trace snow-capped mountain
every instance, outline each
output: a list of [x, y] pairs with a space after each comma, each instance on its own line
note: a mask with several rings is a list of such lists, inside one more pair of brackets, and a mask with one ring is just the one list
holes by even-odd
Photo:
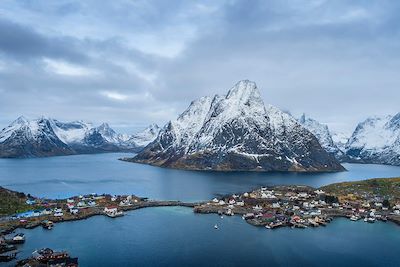
[[314, 136], [291, 116], [272, 106], [265, 106], [255, 83], [245, 80], [237, 83], [225, 96], [203, 97], [191, 103], [187, 110], [182, 113], [177, 119], [166, 124], [154, 141], [135, 157], [127, 160], [136, 162], [147, 163], [159, 166], [188, 169], [207, 170], [253, 170], [270, 171], [274, 170], [285, 171], [336, 171], [344, 169], [333, 156], [325, 151]]
[[7, 127], [0, 132], [0, 157], [16, 157], [20, 156], [29, 157], [59, 155], [67, 155], [74, 154], [74, 151], [66, 144], [61, 141], [55, 133], [49, 120], [42, 118], [33, 121], [29, 121], [23, 117], [20, 117]]
[[399, 112], [396, 116], [376, 117], [372, 117], [367, 119], [359, 124], [358, 125], [346, 145], [346, 154], [354, 160], [366, 163], [372, 163], [396, 165], [400, 165], [400, 114]]
[[347, 133], [339, 131], [330, 131], [332, 139], [335, 145], [343, 152], [345, 152], [345, 148], [347, 141], [348, 143], [349, 138], [351, 135], [351, 133]]
[[57, 121], [59, 120], [52, 119], [48, 119], [55, 133], [61, 141], [67, 144], [82, 142], [86, 134], [93, 126], [92, 124], [81, 121], [67, 122], [68, 123]]
[[[54, 119], [44, 118], [33, 120], [28, 120], [24, 117], [20, 117], [0, 132], [0, 157], [30, 157], [43, 156], [64, 155], [88, 153], [127, 151], [137, 152], [150, 142], [154, 140], [155, 136], [150, 136], [148, 129], [134, 135], [119, 134], [114, 131], [108, 124], [104, 123], [97, 127], [93, 127], [91, 124], [80, 121], [70, 122], [65, 123]], [[154, 125], [152, 125], [154, 135], [159, 134]]]
[[134, 144], [138, 147], [144, 147], [155, 140], [158, 135], [160, 131], [160, 127], [156, 124], [152, 124], [142, 131], [134, 134], [127, 139], [126, 142]]
[[307, 118], [305, 114], [303, 114], [298, 121], [301, 124], [312, 133], [316, 137], [323, 148], [329, 153], [333, 154], [336, 158], [340, 160], [343, 159], [344, 154], [338, 147], [333, 140], [331, 134], [327, 125], [322, 124], [319, 122], [313, 119], [308, 117]]

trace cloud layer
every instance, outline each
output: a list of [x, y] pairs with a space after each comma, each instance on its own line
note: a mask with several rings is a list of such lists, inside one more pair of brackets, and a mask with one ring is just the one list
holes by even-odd
[[399, 112], [400, 82], [398, 71], [400, 64], [400, 4], [395, 1], [325, 1], [321, 0], [269, 1], [188, 1], [182, 0], [160, 1], [139, 0], [103, 1], [100, 6], [99, 1], [19, 1], [4, 0], [0, 4], [0, 127], [22, 114], [29, 117], [48, 116], [68, 120], [81, 119], [96, 122], [107, 121], [118, 127], [138, 127], [154, 122], [163, 123], [179, 114], [194, 98], [226, 92], [239, 79], [250, 79], [256, 81], [266, 102], [291, 111], [295, 116], [303, 112], [337, 129], [352, 130], [356, 122], [368, 116]]

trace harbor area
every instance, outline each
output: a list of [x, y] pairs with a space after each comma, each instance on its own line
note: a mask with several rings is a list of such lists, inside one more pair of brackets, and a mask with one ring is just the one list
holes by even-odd
[[194, 207], [194, 212], [199, 213], [214, 213], [220, 216], [230, 216], [239, 215], [248, 223], [255, 226], [261, 226], [271, 229], [281, 227], [303, 228], [325, 226], [336, 217], [345, 217], [352, 221], [362, 220], [367, 223], [373, 223], [377, 221], [385, 222], [390, 221], [400, 225], [400, 199], [397, 193], [391, 193], [381, 194], [379, 189], [374, 189], [375, 194], [364, 191], [361, 186], [354, 185], [355, 190], [348, 190], [348, 188], [340, 190], [340, 185], [332, 185], [318, 189], [307, 186], [295, 185], [288, 186], [274, 186], [264, 187], [248, 192], [241, 194], [234, 194], [214, 199], [208, 202]]

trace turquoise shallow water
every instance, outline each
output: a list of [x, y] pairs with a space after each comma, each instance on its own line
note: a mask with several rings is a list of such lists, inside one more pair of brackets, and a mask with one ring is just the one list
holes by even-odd
[[[50, 231], [39, 228], [24, 231], [28, 240], [21, 248], [20, 257], [27, 256], [35, 249], [48, 246], [59, 249], [66, 249], [79, 258], [81, 266], [254, 266], [365, 266], [399, 266], [400, 260], [399, 246], [400, 242], [400, 228], [392, 223], [380, 223], [371, 224], [340, 219], [335, 220], [327, 227], [303, 229], [284, 228], [272, 230], [250, 226], [238, 216], [221, 218], [216, 215], [196, 215], [188, 208], [151, 208], [131, 212], [117, 220], [100, 216], [77, 222], [69, 222], [58, 224]], [[216, 222], [219, 226], [219, 230], [213, 229]]]
[[[122, 218], [114, 219], [100, 216], [80, 221], [57, 224], [52, 231], [46, 231], [41, 228], [30, 230], [23, 230], [27, 237], [27, 242], [21, 246], [20, 259], [29, 255], [33, 250], [44, 247], [69, 250], [73, 256], [78, 256], [81, 266], [247, 266], [251, 265], [272, 266], [400, 266], [400, 227], [390, 223], [367, 224], [363, 222], [354, 222], [344, 219], [337, 219], [327, 227], [314, 229], [278, 229], [273, 231], [248, 225], [239, 217], [226, 217], [222, 219], [215, 215], [197, 215], [187, 208], [149, 208], [130, 212]], [[212, 199], [215, 195], [247, 191], [261, 185], [284, 184], [303, 184], [318, 186], [341, 181], [357, 180], [376, 177], [387, 177], [400, 176], [400, 167], [373, 165], [345, 164], [348, 172], [306, 174], [284, 173], [255, 173], [237, 172], [227, 173], [183, 171], [166, 169], [118, 161], [119, 157], [128, 156], [124, 154], [99, 154], [20, 160], [0, 159], [0, 185], [39, 196], [54, 197], [67, 197], [73, 195], [89, 193], [111, 193], [115, 194], [130, 193], [155, 199], [173, 199], [189, 201]], [[213, 228], [215, 222], [221, 227], [218, 231]]]

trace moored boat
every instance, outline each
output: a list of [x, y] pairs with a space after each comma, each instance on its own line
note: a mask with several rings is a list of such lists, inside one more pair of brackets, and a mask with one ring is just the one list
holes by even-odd
[[21, 244], [25, 242], [25, 235], [23, 233], [19, 233], [17, 234], [11, 239], [6, 240], [6, 243], [11, 244]]
[[42, 227], [45, 229], [50, 230], [54, 227], [54, 223], [52, 221], [46, 220], [42, 222]]
[[350, 220], [355, 221], [359, 220], [361, 218], [355, 215], [352, 215], [350, 218]]

